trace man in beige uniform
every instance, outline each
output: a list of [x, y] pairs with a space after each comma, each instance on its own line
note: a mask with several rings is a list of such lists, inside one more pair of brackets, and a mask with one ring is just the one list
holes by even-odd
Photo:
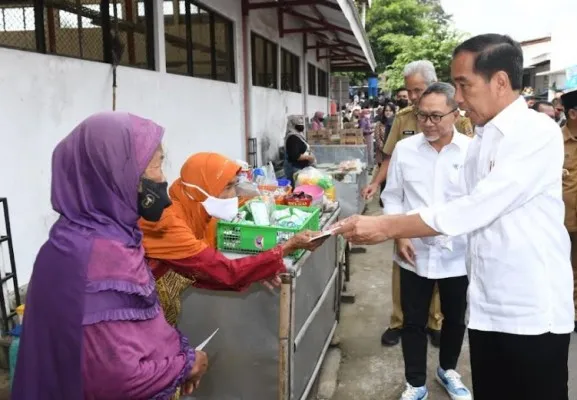
[[575, 326], [575, 330], [577, 333], [577, 90], [562, 95], [562, 102], [565, 110], [566, 120], [566, 124], [562, 129], [564, 140], [565, 153], [563, 177], [563, 198], [565, 205], [565, 225], [569, 233], [571, 241], [571, 260], [573, 269], [574, 281], [574, 294], [576, 319]]
[[[405, 138], [411, 137], [419, 132], [417, 125], [416, 110], [412, 105], [397, 113], [389, 135], [383, 149], [386, 157], [378, 171], [373, 177], [372, 181], [363, 191], [363, 196], [367, 199], [372, 197], [380, 188], [380, 184], [385, 181], [390, 158], [397, 142]], [[407, 64], [404, 70], [405, 86], [409, 93], [409, 97], [412, 104], [417, 104], [419, 99], [428, 86], [437, 81], [435, 69], [432, 63], [427, 60], [419, 60]], [[399, 343], [401, 331], [403, 324], [403, 315], [401, 307], [400, 278], [400, 268], [397, 263], [393, 263], [392, 287], [393, 307], [389, 328], [382, 334], [381, 343], [386, 346], [392, 346]], [[440, 334], [442, 318], [438, 289], [435, 285], [430, 308], [428, 326], [428, 331], [431, 338], [431, 344], [436, 347], [440, 347]], [[473, 128], [468, 118], [459, 117], [455, 124], [456, 130], [468, 136], [473, 136]]]

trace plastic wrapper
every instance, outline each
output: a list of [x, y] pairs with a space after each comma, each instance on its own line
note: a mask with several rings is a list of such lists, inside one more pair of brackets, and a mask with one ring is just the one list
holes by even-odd
[[268, 213], [267, 207], [265, 203], [259, 200], [260, 201], [254, 201], [249, 204], [249, 207], [255, 224], [261, 226], [267, 226], [271, 225], [270, 217]]
[[364, 166], [360, 159], [353, 159], [351, 160], [343, 161], [339, 163], [338, 169], [343, 171], [344, 172], [353, 172], [360, 173], [362, 170]]
[[310, 195], [301, 192], [297, 194], [291, 194], [286, 197], [286, 201], [287, 205], [292, 206], [303, 206], [308, 207], [312, 205], [313, 199]]
[[236, 187], [236, 192], [237, 196], [244, 198], [252, 198], [257, 197], [261, 195], [261, 191], [259, 190], [258, 185], [252, 182], [246, 181], [240, 181]]
[[336, 200], [336, 195], [334, 183], [332, 176], [321, 171], [313, 167], [307, 167], [298, 172], [295, 183], [297, 187], [301, 185], [315, 185], [320, 187], [324, 190], [325, 194], [329, 200], [334, 201]]
[[[276, 208], [275, 199], [272, 195], [263, 194], [259, 196], [254, 198], [248, 202], [248, 208], [256, 225], [269, 226], [274, 225], [276, 221], [275, 216], [275, 212]], [[254, 202], [258, 205], [253, 206]], [[254, 210], [253, 207], [257, 207]]]
[[274, 166], [271, 161], [268, 165], [255, 169], [254, 176], [255, 182], [259, 185], [274, 186], [278, 186], [277, 178], [274, 170]]
[[273, 214], [276, 221], [279, 221], [283, 219], [288, 218], [291, 216], [291, 212], [290, 209], [286, 208], [288, 209], [276, 210], [275, 210]]

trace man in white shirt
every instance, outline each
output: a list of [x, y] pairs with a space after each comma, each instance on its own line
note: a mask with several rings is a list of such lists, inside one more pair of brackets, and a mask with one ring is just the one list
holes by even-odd
[[570, 259], [570, 242], [565, 228], [561, 184], [564, 155], [562, 133], [553, 120], [528, 108], [519, 93], [522, 85], [523, 57], [520, 45], [509, 37], [496, 34], [485, 34], [468, 39], [455, 49], [451, 68], [452, 77], [457, 86], [455, 99], [476, 126], [476, 135], [469, 147], [463, 174], [464, 196], [444, 204], [436, 204], [409, 215], [367, 217], [355, 216], [341, 222], [337, 231], [354, 243], [378, 243], [391, 238], [423, 237], [439, 235], [456, 236], [468, 233], [469, 313], [469, 333], [474, 399], [480, 400], [522, 399], [527, 400], [568, 400], [568, 354], [570, 333], [573, 329], [573, 280]]
[[[471, 400], [471, 394], [461, 381], [456, 369], [465, 331], [466, 297], [468, 282], [465, 264], [466, 240], [465, 235], [457, 237], [438, 236], [433, 238], [397, 239], [394, 260], [400, 267], [401, 304], [404, 317], [404, 326], [402, 332], [402, 346], [405, 365], [406, 388], [400, 400], [423, 400], [429, 395], [426, 385], [427, 338], [426, 329], [429, 309], [434, 286], [438, 283], [442, 311], [445, 318], [441, 331], [440, 358], [436, 378], [454, 400]], [[459, 115], [458, 105], [454, 99], [455, 89], [447, 83], [433, 83], [423, 93], [416, 106], [416, 116], [421, 133], [398, 142], [392, 154], [387, 176], [387, 184], [381, 196], [384, 206], [384, 213], [395, 215], [449, 201], [459, 195], [459, 172], [462, 168], [471, 139], [455, 130], [454, 124]]]

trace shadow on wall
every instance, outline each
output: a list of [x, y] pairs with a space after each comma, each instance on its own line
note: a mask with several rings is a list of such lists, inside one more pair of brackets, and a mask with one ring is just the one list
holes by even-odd
[[269, 153], [271, 146], [271, 140], [269, 136], [268, 137], [266, 133], [262, 136], [260, 144], [261, 152], [261, 156], [262, 164], [264, 165], [268, 163], [269, 162], [274, 160], [274, 156], [271, 158], [272, 155], [270, 154]]
[[270, 125], [278, 125], [280, 127], [268, 129], [259, 133], [260, 140], [259, 144], [260, 150], [260, 156], [261, 164], [264, 165], [271, 161], [278, 161], [280, 148], [284, 146], [284, 128], [280, 128], [281, 123], [284, 127], [286, 123], [286, 118], [284, 115], [283, 118]]

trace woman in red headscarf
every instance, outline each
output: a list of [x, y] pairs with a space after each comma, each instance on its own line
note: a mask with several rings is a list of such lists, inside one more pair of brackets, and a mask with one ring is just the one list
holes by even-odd
[[284, 244], [256, 255], [233, 260], [229, 259], [216, 250], [216, 228], [218, 219], [233, 219], [238, 212], [238, 200], [235, 189], [240, 166], [233, 161], [217, 153], [199, 153], [190, 157], [181, 168], [180, 178], [172, 184], [169, 191], [173, 204], [164, 211], [160, 220], [155, 223], [143, 220], [139, 223], [144, 233], [144, 247], [157, 281], [157, 289], [168, 322], [174, 325], [180, 312], [180, 294], [188, 286], [217, 290], [243, 290], [253, 283], [274, 278], [279, 274], [287, 271], [282, 258], [299, 249], [313, 250], [321, 243], [309, 243], [312, 232], [304, 232], [294, 236]]

